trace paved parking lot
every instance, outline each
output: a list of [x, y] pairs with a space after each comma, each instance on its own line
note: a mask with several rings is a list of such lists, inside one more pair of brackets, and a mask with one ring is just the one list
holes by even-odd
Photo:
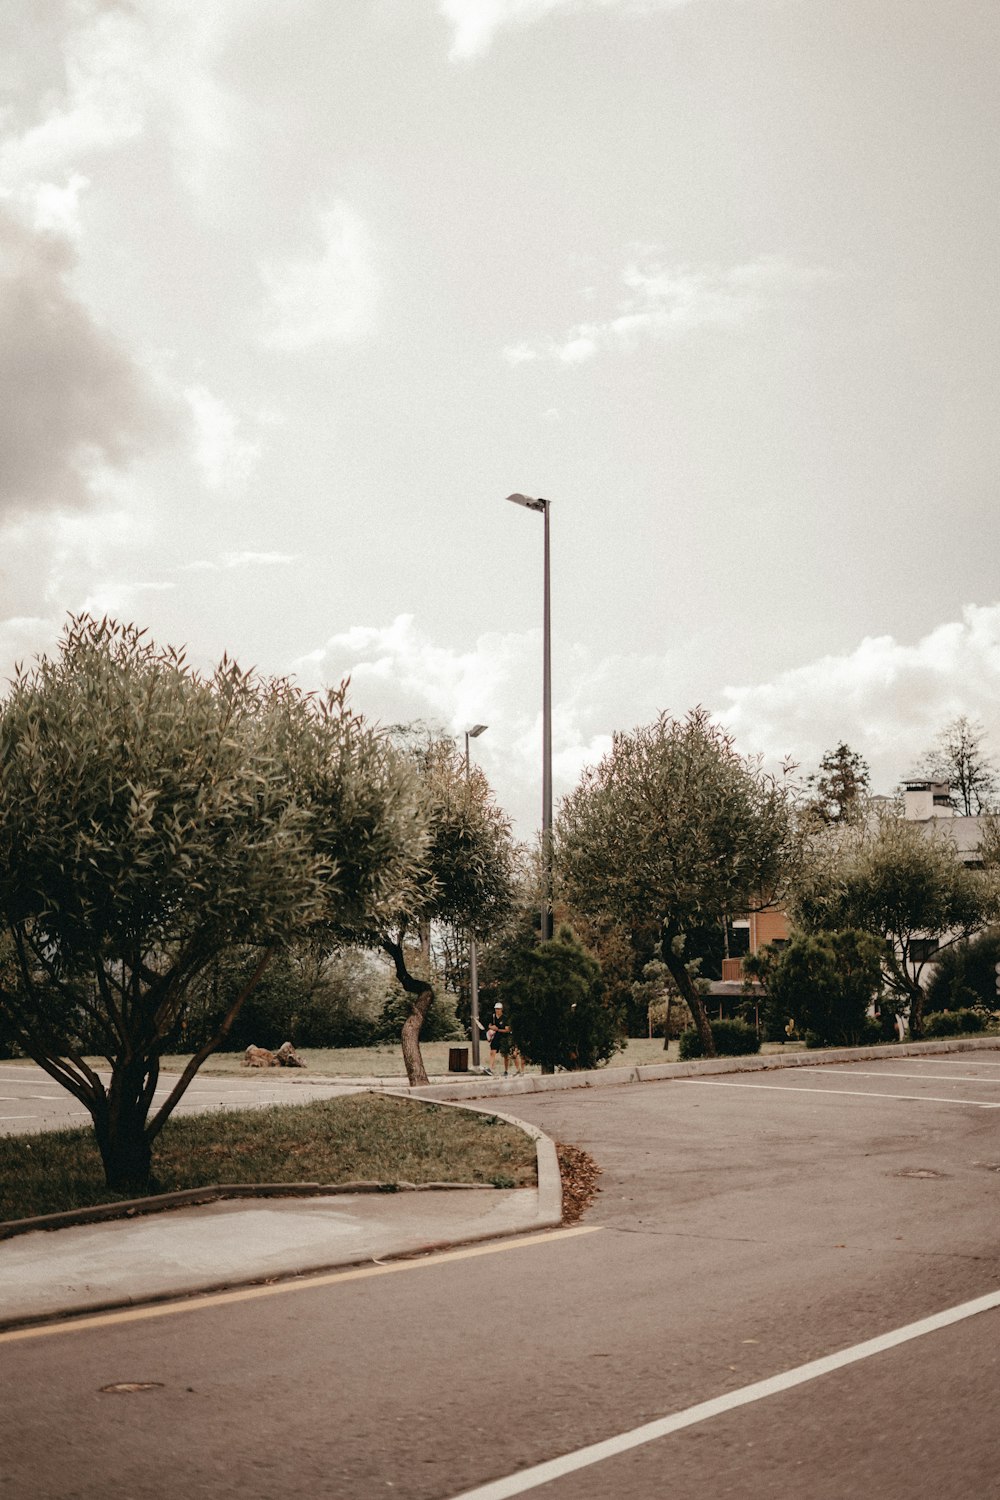
[[[173, 1113], [180, 1115], [200, 1113], [219, 1108], [243, 1108], [279, 1103], [299, 1103], [349, 1092], [349, 1088], [333, 1081], [305, 1080], [297, 1070], [272, 1070], [249, 1072], [244, 1076], [228, 1078], [197, 1075]], [[30, 1133], [89, 1123], [90, 1115], [70, 1093], [33, 1064], [0, 1061], [0, 1134]], [[162, 1103], [176, 1083], [176, 1076], [164, 1075], [155, 1094], [154, 1106]]]

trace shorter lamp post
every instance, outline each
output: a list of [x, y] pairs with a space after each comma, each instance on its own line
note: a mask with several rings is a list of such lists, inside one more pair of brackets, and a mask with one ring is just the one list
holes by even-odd
[[[474, 936], [470, 931], [469, 940], [470, 1024], [472, 1059], [473, 1066], [479, 1068], [480, 1062], [477, 948]], [[465, 771], [467, 781], [470, 775], [470, 740], [479, 736], [489, 727], [480, 723], [465, 732]]]

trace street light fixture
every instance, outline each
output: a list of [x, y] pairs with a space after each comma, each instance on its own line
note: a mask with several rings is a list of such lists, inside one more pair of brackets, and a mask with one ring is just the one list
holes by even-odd
[[506, 498], [511, 502], [543, 514], [544, 520], [543, 643], [543, 746], [542, 787], [542, 840], [543, 886], [541, 908], [541, 941], [547, 941], [553, 936], [552, 903], [552, 874], [553, 858], [552, 835], [552, 725], [551, 702], [551, 610], [550, 587], [550, 500], [513, 493]]
[[[479, 1009], [477, 947], [474, 935], [470, 931], [469, 942], [470, 1025], [472, 1058], [473, 1067], [479, 1068], [480, 1062]], [[465, 771], [467, 780], [470, 775], [470, 740], [480, 736], [489, 726], [477, 724], [465, 732]]]
[[465, 732], [465, 769], [467, 777], [470, 772], [470, 739], [478, 737], [489, 727], [487, 725], [477, 724]]

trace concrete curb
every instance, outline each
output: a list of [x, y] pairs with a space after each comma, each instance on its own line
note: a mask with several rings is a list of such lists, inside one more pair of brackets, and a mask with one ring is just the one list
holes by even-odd
[[945, 1038], [919, 1042], [879, 1044], [872, 1046], [715, 1058], [628, 1067], [608, 1067], [595, 1070], [544, 1075], [528, 1075], [504, 1080], [478, 1077], [395, 1090], [401, 1094], [442, 1103], [467, 1098], [506, 1097], [572, 1089], [619, 1086], [681, 1078], [855, 1062], [870, 1059], [933, 1055], [982, 1050], [1000, 1051], [1000, 1037]]
[[[488, 1114], [519, 1129], [535, 1141], [538, 1207], [534, 1221], [530, 1227], [541, 1229], [559, 1225], [562, 1220], [562, 1195], [561, 1176], [555, 1143], [536, 1126], [505, 1113], [475, 1105], [466, 1105], [457, 1099], [426, 1100], [472, 1112]], [[387, 1090], [400, 1098], [425, 1097], [422, 1090]]]
[[171, 1192], [140, 1198], [0, 1223], [0, 1242], [24, 1233], [55, 1230], [87, 1224], [145, 1216], [180, 1208], [206, 1205], [217, 1201], [249, 1199], [327, 1197], [342, 1195], [389, 1194], [401, 1192], [496, 1190], [488, 1183], [431, 1182], [427, 1183], [359, 1181], [345, 1184], [329, 1185], [313, 1183], [221, 1184]]

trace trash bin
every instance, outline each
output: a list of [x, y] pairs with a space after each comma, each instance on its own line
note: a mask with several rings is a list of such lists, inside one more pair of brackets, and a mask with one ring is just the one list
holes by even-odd
[[469, 1051], [468, 1047], [451, 1047], [449, 1051], [449, 1072], [467, 1072]]

